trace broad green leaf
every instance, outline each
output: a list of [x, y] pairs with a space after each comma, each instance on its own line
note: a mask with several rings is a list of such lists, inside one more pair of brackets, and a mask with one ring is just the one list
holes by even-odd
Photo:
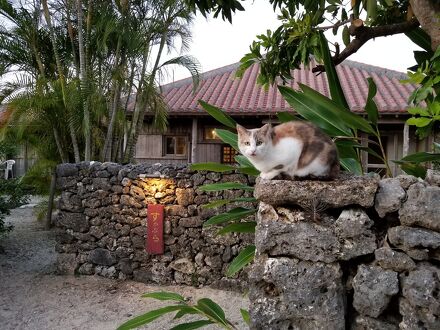
[[241, 207], [237, 207], [229, 211], [212, 217], [206, 221], [203, 225], [204, 227], [212, 225], [215, 225], [231, 221], [239, 220], [248, 216], [255, 213], [257, 211], [254, 209], [249, 209]]
[[176, 306], [168, 306], [148, 312], [144, 314], [134, 318], [124, 323], [117, 328], [117, 330], [124, 330], [133, 329], [145, 324], [147, 324], [160, 317], [165, 314], [180, 310], [182, 306], [174, 305]]
[[373, 98], [376, 94], [377, 93], [377, 89], [376, 85], [371, 77], [369, 77], [370, 78], [367, 78], [369, 87], [368, 92], [367, 101], [365, 107], [366, 113], [367, 111], [369, 121], [373, 123], [375, 125], [377, 125], [378, 117], [379, 115], [377, 106]]
[[198, 309], [204, 313], [207, 317], [214, 321], [216, 321], [222, 324], [227, 325], [228, 325], [228, 321], [226, 320], [224, 311], [223, 310], [220, 306], [210, 299], [208, 298], [203, 298], [199, 300], [198, 301], [196, 307]]
[[370, 21], [374, 21], [376, 19], [377, 13], [377, 0], [367, 0], [367, 8], [368, 18], [372, 20]]
[[207, 184], [199, 187], [200, 190], [205, 191], [219, 191], [233, 189], [239, 189], [252, 191], [255, 189], [254, 188], [244, 184], [235, 182], [228, 182], [224, 183], [221, 183]]
[[202, 205], [202, 208], [210, 209], [211, 208], [216, 208], [230, 203], [232, 201], [228, 199], [219, 199], [221, 200], [216, 200], [206, 204]]
[[410, 118], [405, 122], [409, 125], [414, 125], [417, 127], [424, 127], [429, 125], [432, 121], [432, 119], [431, 118], [423, 117], [414, 117]]
[[238, 137], [236, 133], [231, 132], [227, 130], [219, 129], [215, 129], [215, 131], [218, 137], [224, 142], [228, 144], [238, 151], [239, 150], [238, 145]]
[[229, 165], [213, 162], [209, 162], [205, 163], [199, 163], [191, 164], [190, 167], [191, 170], [196, 170], [200, 171], [201, 170], [205, 170], [215, 172], [223, 172], [232, 171], [238, 169], [234, 166]]
[[180, 324], [170, 329], [171, 330], [188, 330], [197, 329], [214, 323], [213, 321], [207, 320], [199, 320], [197, 321], [196, 321], [185, 323]]
[[285, 86], [277, 86], [280, 92], [292, 108], [299, 113], [302, 117], [318, 126], [331, 136], [346, 136], [352, 134], [345, 125], [340, 118], [339, 118], [332, 112], [318, 104], [310, 97]]
[[195, 308], [193, 306], [183, 305], [182, 304], [181, 308], [176, 314], [174, 318], [174, 319], [178, 319], [184, 316], [184, 315], [191, 314], [199, 314], [199, 311]]
[[243, 319], [248, 326], [250, 325], [250, 318], [249, 311], [244, 309], [240, 309], [241, 314]]
[[279, 112], [278, 111], [277, 116], [281, 123], [286, 123], [286, 122], [298, 120], [298, 118], [291, 112]]
[[255, 232], [255, 228], [257, 224], [256, 222], [242, 222], [238, 223], [233, 223], [224, 227], [223, 229], [219, 230], [217, 234], [221, 235], [232, 232], [243, 233], [251, 233]]
[[353, 158], [340, 158], [340, 163], [343, 168], [348, 171], [358, 175], [362, 175], [362, 167], [360, 163], [360, 162]]
[[226, 275], [228, 276], [232, 276], [242, 269], [251, 262], [253, 261], [255, 254], [255, 249], [256, 249], [254, 245], [249, 245], [240, 252], [234, 259], [229, 266]]
[[241, 166], [247, 167], [251, 167], [253, 166], [252, 164], [245, 156], [241, 155], [237, 155], [236, 154], [235, 159]]
[[221, 123], [226, 126], [234, 129], [236, 128], [236, 124], [235, 120], [219, 108], [209, 104], [203, 100], [199, 100], [199, 103], [204, 109], [206, 111], [215, 119]]
[[347, 26], [344, 26], [342, 33], [342, 39], [345, 46], [347, 46], [350, 42], [350, 37], [349, 30]]
[[431, 41], [430, 37], [422, 28], [418, 27], [416, 28], [411, 30], [407, 32], [405, 32], [405, 35], [412, 41], [420, 47], [426, 51], [432, 54]]
[[420, 115], [428, 117], [430, 115], [428, 111], [424, 108], [418, 107], [412, 107], [407, 109], [408, 113], [412, 115]]
[[359, 129], [365, 132], [370, 133], [376, 135], [376, 133], [369, 123], [364, 118], [349, 111], [344, 110], [333, 101], [320, 93], [307, 86], [303, 84], [299, 84], [304, 93], [310, 100], [316, 104], [316, 106], [320, 105], [325, 109], [327, 113], [330, 112], [333, 114], [333, 118], [338, 118], [334, 120], [340, 120], [342, 127], [349, 127], [352, 129]]
[[185, 298], [182, 296], [176, 293], [172, 292], [160, 291], [161, 292], [157, 292], [147, 293], [142, 295], [143, 298], [152, 298], [164, 301], [168, 300], [172, 300], [180, 302], [185, 302]]
[[241, 173], [253, 176], [258, 176], [260, 173], [256, 168], [252, 166], [253, 167], [239, 167], [238, 169]]
[[339, 80], [332, 58], [331, 54], [328, 47], [328, 42], [324, 35], [325, 34], [320, 30], [319, 37], [321, 52], [323, 59], [331, 96], [333, 101], [334, 101], [344, 109], [349, 109], [348, 105]]
[[440, 161], [440, 153], [417, 152], [409, 155], [402, 158], [401, 161], [418, 163], [434, 161]]
[[206, 209], [219, 207], [230, 203], [237, 202], [256, 202], [256, 199], [252, 197], [242, 197], [244, 198], [228, 199], [224, 199], [216, 200], [206, 204], [202, 205], [202, 208], [208, 208]]
[[427, 169], [422, 166], [418, 164], [412, 163], [404, 162], [400, 164], [399, 164], [402, 170], [407, 174], [422, 178], [423, 180], [426, 176]]

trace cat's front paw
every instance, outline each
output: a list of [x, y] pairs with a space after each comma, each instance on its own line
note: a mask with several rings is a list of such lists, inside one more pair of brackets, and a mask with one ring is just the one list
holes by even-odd
[[269, 172], [270, 173], [260, 173], [260, 177], [261, 179], [270, 180], [276, 176], [274, 174]]

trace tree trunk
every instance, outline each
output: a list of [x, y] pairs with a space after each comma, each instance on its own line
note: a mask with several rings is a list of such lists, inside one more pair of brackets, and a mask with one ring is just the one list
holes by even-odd
[[53, 131], [54, 137], [58, 152], [60, 156], [62, 163], [67, 163], [68, 161], [68, 160], [65, 156], [64, 152], [60, 139], [59, 134], [56, 128], [54, 127], [53, 126]]
[[[128, 137], [126, 158], [124, 157], [127, 161], [132, 159], [134, 155], [135, 146], [140, 132], [143, 126], [144, 119], [146, 107], [146, 105], [142, 105], [139, 111], [139, 115], [136, 122], [133, 123], [134, 127], [134, 130], [131, 136]], [[162, 34], [159, 48], [155, 63], [151, 73], [150, 78], [148, 83], [150, 86], [154, 86], [155, 76], [159, 66], [161, 55], [163, 51], [165, 44], [166, 39], [167, 29], [165, 28]]]
[[[54, 55], [56, 62], [57, 69], [61, 85], [63, 100], [63, 104], [68, 111], [69, 108], [66, 101], [65, 81], [60, 58], [56, 45], [56, 40], [50, 17], [49, 8], [48, 10], [47, 0], [42, 0], [43, 9], [45, 18], [49, 29], [51, 42], [52, 43]], [[68, 119], [68, 125], [74, 151], [75, 162], [80, 162], [80, 156], [78, 144], [75, 132], [72, 121]]]
[[434, 52], [440, 44], [440, 4], [438, 1], [428, 0], [410, 0], [411, 7], [414, 13], [422, 28], [431, 38], [431, 47]]
[[[120, 96], [120, 84], [117, 78], [114, 82], [113, 95], [113, 99], [109, 115], [110, 115], [110, 119], [104, 144], [103, 151], [103, 157], [102, 157], [104, 161], [110, 161], [111, 157], [113, 140], [113, 133], [116, 116], [119, 94]], [[123, 37], [119, 36], [116, 50], [115, 59], [115, 68], [119, 70], [120, 62], [120, 56], [122, 44], [122, 38]]]
[[132, 120], [131, 121], [127, 136], [127, 141], [123, 159], [123, 162], [129, 163], [132, 156], [132, 152], [133, 146], [132, 144], [133, 140], [132, 135], [138, 120], [139, 116], [139, 109], [137, 108], [137, 104], [140, 93], [141, 92], [145, 77], [147, 63], [150, 49], [149, 44], [147, 45], [144, 52], [143, 61], [140, 78], [135, 100], [133, 106]]
[[78, 31], [79, 56], [80, 60], [80, 86], [82, 93], [83, 100], [84, 122], [85, 148], [85, 153], [84, 157], [85, 161], [90, 161], [91, 155], [91, 127], [90, 123], [89, 100], [88, 80], [87, 78], [85, 58], [85, 50], [83, 34], [83, 21], [82, 2], [81, 0], [77, 0]]

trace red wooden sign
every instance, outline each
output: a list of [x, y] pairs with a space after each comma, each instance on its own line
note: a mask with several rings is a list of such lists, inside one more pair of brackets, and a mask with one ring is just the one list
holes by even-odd
[[147, 219], [147, 238], [146, 249], [147, 253], [152, 254], [163, 254], [164, 252], [163, 228], [164, 224], [164, 205], [158, 204], [149, 204], [147, 211], [148, 218]]

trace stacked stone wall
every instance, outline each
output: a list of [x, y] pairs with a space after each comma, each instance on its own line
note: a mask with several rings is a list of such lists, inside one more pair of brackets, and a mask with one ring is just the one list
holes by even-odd
[[349, 176], [326, 182], [310, 181], [257, 180], [255, 195], [261, 201], [257, 215], [256, 240], [256, 260], [250, 272], [251, 329], [440, 329], [440, 197], [439, 176], [430, 172], [426, 182], [407, 175], [381, 180], [374, 176], [355, 177]]
[[[58, 228], [57, 240], [58, 264], [58, 272], [90, 275], [95, 274], [107, 277], [123, 279], [132, 278], [138, 281], [163, 284], [207, 285], [236, 288], [240, 286], [239, 280], [225, 278], [225, 272], [231, 261], [243, 247], [254, 241], [253, 234], [239, 234], [217, 235], [218, 227], [203, 227], [203, 223], [211, 216], [227, 210], [233, 206], [223, 206], [212, 210], [202, 206], [214, 200], [244, 196], [251, 196], [249, 192], [237, 191], [215, 192], [204, 192], [198, 188], [205, 184], [220, 182], [237, 182], [249, 184], [248, 178], [243, 175], [231, 173], [224, 174], [203, 172], [194, 172], [183, 166], [151, 165], [129, 165], [123, 166], [112, 163], [84, 163], [75, 164], [62, 164], [57, 167], [57, 185], [61, 192], [55, 224]], [[163, 255], [150, 255], [145, 251], [146, 241], [147, 204], [161, 204], [165, 205], [164, 230], [164, 241], [165, 251]], [[250, 203], [242, 203], [241, 206], [250, 206]], [[245, 274], [241, 274], [241, 279], [246, 279]]]

